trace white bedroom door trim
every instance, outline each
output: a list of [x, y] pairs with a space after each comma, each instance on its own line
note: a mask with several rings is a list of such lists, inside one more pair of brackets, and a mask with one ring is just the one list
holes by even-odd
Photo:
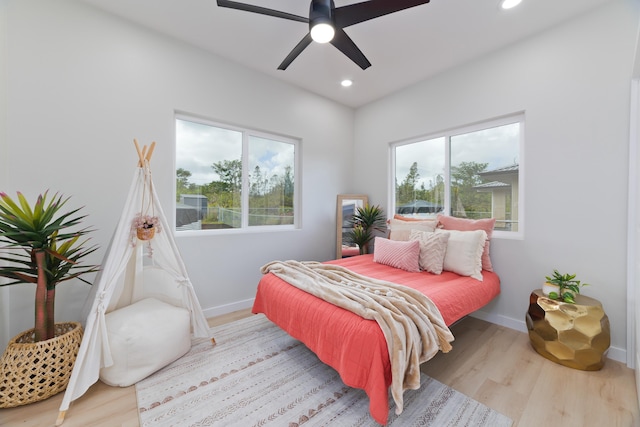
[[[638, 155], [638, 128], [640, 121], [640, 79], [632, 79], [631, 84], [629, 159], [628, 220], [627, 265], [627, 364], [631, 369], [640, 366], [640, 353], [636, 347], [639, 341], [637, 334], [640, 330], [640, 316], [637, 316], [640, 287], [638, 270], [640, 266], [640, 261], [638, 257], [638, 242], [640, 242], [640, 217], [638, 217], [638, 203], [640, 199], [638, 192], [640, 188], [638, 184], [638, 175], [637, 171], [639, 162]], [[639, 370], [636, 370], [636, 384], [640, 386], [640, 379]]]

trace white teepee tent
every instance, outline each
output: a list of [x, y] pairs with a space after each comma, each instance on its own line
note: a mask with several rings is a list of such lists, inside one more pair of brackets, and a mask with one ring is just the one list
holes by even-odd
[[[170, 227], [160, 205], [153, 185], [149, 163], [156, 142], [146, 151], [146, 146], [141, 150], [134, 139], [139, 161], [123, 211], [103, 261], [102, 267], [84, 307], [83, 316], [85, 320], [83, 340], [61, 405], [56, 425], [61, 425], [71, 402], [81, 396], [99, 379], [101, 368], [109, 367], [114, 363], [107, 330], [106, 314], [146, 298], [151, 297], [188, 310], [190, 314], [191, 337], [209, 337], [209, 328], [180, 255]], [[160, 227], [151, 240], [141, 242], [132, 232], [132, 224], [140, 213], [158, 217]]]

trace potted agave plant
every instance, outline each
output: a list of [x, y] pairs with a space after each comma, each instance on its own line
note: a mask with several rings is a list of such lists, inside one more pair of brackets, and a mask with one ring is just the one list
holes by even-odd
[[19, 284], [35, 284], [35, 327], [14, 337], [9, 343], [0, 361], [0, 408], [16, 406], [41, 400], [60, 392], [66, 388], [82, 337], [82, 328], [79, 322], [55, 323], [54, 315], [56, 287], [59, 283], [77, 278], [89, 284], [81, 275], [98, 271], [98, 266], [80, 264], [81, 260], [96, 250], [98, 246], [87, 246], [88, 238], [83, 237], [93, 230], [85, 228], [72, 231], [86, 217], [78, 214], [79, 208], [65, 213], [59, 213], [69, 199], [56, 194], [49, 200], [48, 191], [38, 196], [33, 208], [19, 191], [15, 202], [7, 193], [0, 193], [0, 277], [9, 280], [0, 280], [0, 286]]
[[366, 205], [363, 207], [358, 207], [351, 220], [353, 228], [347, 235], [347, 239], [351, 242], [358, 245], [360, 254], [367, 254], [370, 241], [375, 237], [375, 231], [385, 232], [386, 226], [386, 220], [384, 212], [378, 205]]

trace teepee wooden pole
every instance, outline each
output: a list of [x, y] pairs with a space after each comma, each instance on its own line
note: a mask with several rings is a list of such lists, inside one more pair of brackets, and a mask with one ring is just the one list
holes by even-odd
[[145, 162], [150, 162], [153, 152], [155, 148], [156, 143], [154, 140], [151, 144], [148, 151], [146, 145], [141, 149], [136, 139], [134, 137], [134, 143], [139, 159], [138, 166], [142, 168]]
[[153, 141], [150, 146], [149, 150], [146, 154], [145, 158], [147, 162], [150, 162], [151, 158], [152, 155], [155, 148], [156, 143], [157, 142]]
[[138, 154], [139, 159], [138, 166], [141, 167], [144, 165], [144, 155], [140, 148], [138, 143], [136, 139], [134, 137], [134, 143], [136, 150]]
[[56, 426], [58, 427], [62, 425], [64, 421], [65, 416], [67, 411], [66, 410], [64, 411], [59, 411], [59, 412], [55, 425]]

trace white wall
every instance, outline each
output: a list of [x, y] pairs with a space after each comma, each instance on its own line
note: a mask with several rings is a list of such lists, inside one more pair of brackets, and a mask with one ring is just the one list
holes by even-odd
[[480, 314], [498, 323], [525, 330], [524, 319], [531, 290], [541, 287], [545, 277], [555, 268], [562, 272], [577, 273], [579, 279], [591, 284], [583, 293], [601, 300], [611, 322], [612, 346], [609, 356], [626, 362], [626, 262], [629, 117], [629, 96], [637, 32], [638, 12], [634, 0], [621, 0], [496, 53], [440, 75], [357, 110], [355, 148], [357, 153], [355, 186], [370, 195], [373, 202], [388, 206], [387, 175], [371, 174], [370, 170], [388, 170], [388, 143], [521, 111], [526, 114], [524, 157], [520, 160], [524, 170], [524, 240], [496, 240], [492, 245], [492, 260], [502, 280], [502, 294]]
[[[102, 248], [94, 259], [99, 263], [120, 213], [136, 160], [132, 140], [159, 143], [152, 161], [156, 186], [166, 211], [171, 214], [174, 178], [173, 111], [180, 110], [303, 139], [303, 229], [291, 232], [177, 238], [202, 306], [211, 314], [245, 306], [253, 298], [261, 264], [273, 259], [331, 259], [335, 246], [335, 198], [338, 193], [368, 193], [371, 202], [387, 207], [387, 177], [388, 143], [519, 111], [526, 113], [525, 186], [525, 240], [495, 240], [491, 253], [502, 282], [502, 295], [480, 315], [493, 321], [522, 329], [529, 295], [554, 268], [579, 274], [579, 278], [593, 284], [583, 292], [602, 301], [611, 321], [613, 344], [611, 356], [624, 361], [626, 325], [626, 259], [629, 117], [629, 90], [637, 30], [635, 0], [622, 0], [530, 39], [419, 84], [355, 111], [316, 96], [70, 0], [10, 0], [1, 3], [0, 14], [4, 39], [0, 45], [0, 190], [11, 193], [19, 190], [32, 197], [48, 188], [72, 196], [72, 206], [85, 206], [88, 222], [98, 229], [93, 238]], [[26, 284], [0, 290], [0, 349], [15, 334], [33, 326], [33, 290]], [[88, 289], [79, 283], [59, 286], [58, 320], [76, 320]], [[352, 153], [359, 154], [351, 168]]]
[[[7, 31], [7, 22], [6, 3], [0, 1], [0, 189], [6, 188], [7, 174], [7, 157], [6, 150], [7, 146], [6, 131], [6, 120], [7, 108], [6, 101], [7, 81], [6, 77], [7, 69]], [[0, 287], [0, 313], [4, 313], [8, 312], [10, 304], [9, 297], [9, 291], [3, 287]], [[9, 336], [9, 328], [8, 322], [3, 319], [2, 315], [0, 315], [0, 347], [6, 342], [3, 338]]]
[[[302, 203], [302, 229], [283, 233], [260, 233], [176, 238], [202, 306], [209, 314], [244, 306], [254, 297], [261, 264], [274, 259], [331, 259], [335, 251], [335, 206], [337, 193], [350, 192], [353, 130], [353, 110], [252, 71], [104, 13], [79, 1], [15, 0], [3, 3], [8, 47], [0, 47], [7, 75], [0, 74], [6, 93], [0, 92], [0, 105], [6, 105], [6, 123], [2, 126], [1, 167], [2, 191], [15, 194], [19, 189], [32, 199], [47, 188], [71, 196], [70, 207], [85, 206], [86, 224], [98, 228], [93, 240], [102, 247], [93, 262], [100, 263], [123, 206], [137, 160], [132, 138], [143, 144], [158, 142], [152, 161], [155, 184], [164, 207], [173, 222], [174, 150], [174, 110], [191, 112], [220, 121], [247, 126], [302, 139], [303, 198]], [[7, 297], [0, 293], [0, 349], [14, 335], [33, 326], [33, 289], [28, 285], [10, 286], [11, 309], [1, 304]], [[85, 284], [62, 284], [58, 287], [57, 320], [76, 320], [89, 289]]]

